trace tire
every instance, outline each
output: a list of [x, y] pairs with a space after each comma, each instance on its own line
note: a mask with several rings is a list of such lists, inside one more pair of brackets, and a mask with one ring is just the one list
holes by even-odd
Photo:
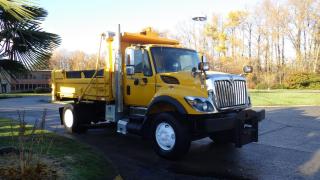
[[81, 115], [79, 110], [78, 109], [79, 106], [78, 106], [74, 104], [68, 104], [64, 107], [62, 116], [63, 120], [63, 124], [67, 131], [71, 133], [83, 133], [87, 131], [87, 128], [83, 126], [83, 119], [81, 119], [82, 115]]
[[154, 121], [151, 132], [152, 136], [152, 141], [153, 147], [156, 153], [162, 157], [167, 159], [174, 160], [182, 158], [189, 150], [190, 146], [190, 132], [187, 125], [182, 124], [179, 120], [174, 114], [170, 113], [161, 113], [154, 116]]
[[209, 137], [214, 143], [224, 145], [222, 144], [227, 144], [233, 142], [231, 141], [232, 131], [230, 130], [226, 130], [228, 131], [224, 131], [216, 132], [210, 135]]

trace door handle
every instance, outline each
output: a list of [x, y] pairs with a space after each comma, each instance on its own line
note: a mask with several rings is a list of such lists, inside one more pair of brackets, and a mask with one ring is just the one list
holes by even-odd
[[134, 85], [138, 85], [139, 83], [139, 79], [135, 79], [134, 81]]
[[131, 94], [131, 90], [129, 85], [127, 85], [126, 91], [127, 95], [130, 95]]
[[142, 80], [146, 85], [148, 81], [147, 78], [142, 78]]

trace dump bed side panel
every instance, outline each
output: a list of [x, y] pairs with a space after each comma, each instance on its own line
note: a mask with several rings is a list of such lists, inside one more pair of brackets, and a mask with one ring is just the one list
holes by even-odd
[[52, 71], [52, 96], [53, 100], [70, 99], [77, 99], [82, 95], [84, 100], [105, 101], [112, 101], [113, 99], [111, 87], [112, 74], [109, 72], [102, 69], [97, 72], [96, 77], [93, 77], [95, 70], [70, 71], [56, 70]]

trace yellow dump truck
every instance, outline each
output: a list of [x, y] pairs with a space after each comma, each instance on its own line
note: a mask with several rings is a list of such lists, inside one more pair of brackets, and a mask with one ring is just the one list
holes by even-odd
[[[208, 70], [208, 64], [205, 57], [194, 50], [181, 47], [178, 41], [160, 37], [150, 27], [139, 33], [131, 33], [121, 32], [119, 25], [117, 33], [111, 32], [104, 33], [101, 38], [106, 44], [107, 55], [104, 69], [97, 68], [93, 70], [72, 71], [56, 70], [52, 71], [52, 99], [56, 101], [71, 100], [75, 101], [59, 109], [61, 122], [69, 132], [84, 133], [88, 128], [109, 125], [114, 125], [116, 132], [123, 134], [135, 134], [144, 136], [151, 140], [155, 150], [160, 156], [170, 159], [180, 158], [188, 152], [191, 141], [202, 138], [209, 137], [216, 143], [233, 143], [238, 147], [249, 143], [258, 141], [258, 122], [265, 118], [265, 110], [256, 111], [252, 110], [250, 98], [246, 85], [246, 80], [244, 75], [227, 74]], [[252, 70], [251, 66], [245, 66], [244, 71], [249, 74]]]

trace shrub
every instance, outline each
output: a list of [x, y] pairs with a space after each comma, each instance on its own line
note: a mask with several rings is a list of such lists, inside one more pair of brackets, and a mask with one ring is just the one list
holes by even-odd
[[51, 88], [37, 87], [36, 89], [35, 87], [34, 93], [50, 93], [51, 92]]
[[268, 89], [268, 85], [265, 83], [258, 83], [255, 87], [255, 89]]
[[37, 120], [34, 122], [34, 126], [27, 125], [25, 118], [25, 112], [18, 111], [18, 124], [12, 120], [10, 124], [10, 133], [12, 141], [12, 147], [1, 148], [2, 155], [0, 157], [5, 159], [7, 164], [0, 164], [0, 179], [49, 179], [47, 178], [57, 179], [57, 169], [51, 161], [51, 159], [46, 157], [51, 147], [54, 139], [48, 133], [45, 129], [46, 114], [46, 110], [44, 110], [41, 120]]
[[286, 81], [288, 88], [293, 89], [320, 89], [320, 74], [310, 73], [297, 73], [288, 76]]
[[285, 84], [276, 84], [272, 85], [271, 89], [288, 89], [287, 85]]

